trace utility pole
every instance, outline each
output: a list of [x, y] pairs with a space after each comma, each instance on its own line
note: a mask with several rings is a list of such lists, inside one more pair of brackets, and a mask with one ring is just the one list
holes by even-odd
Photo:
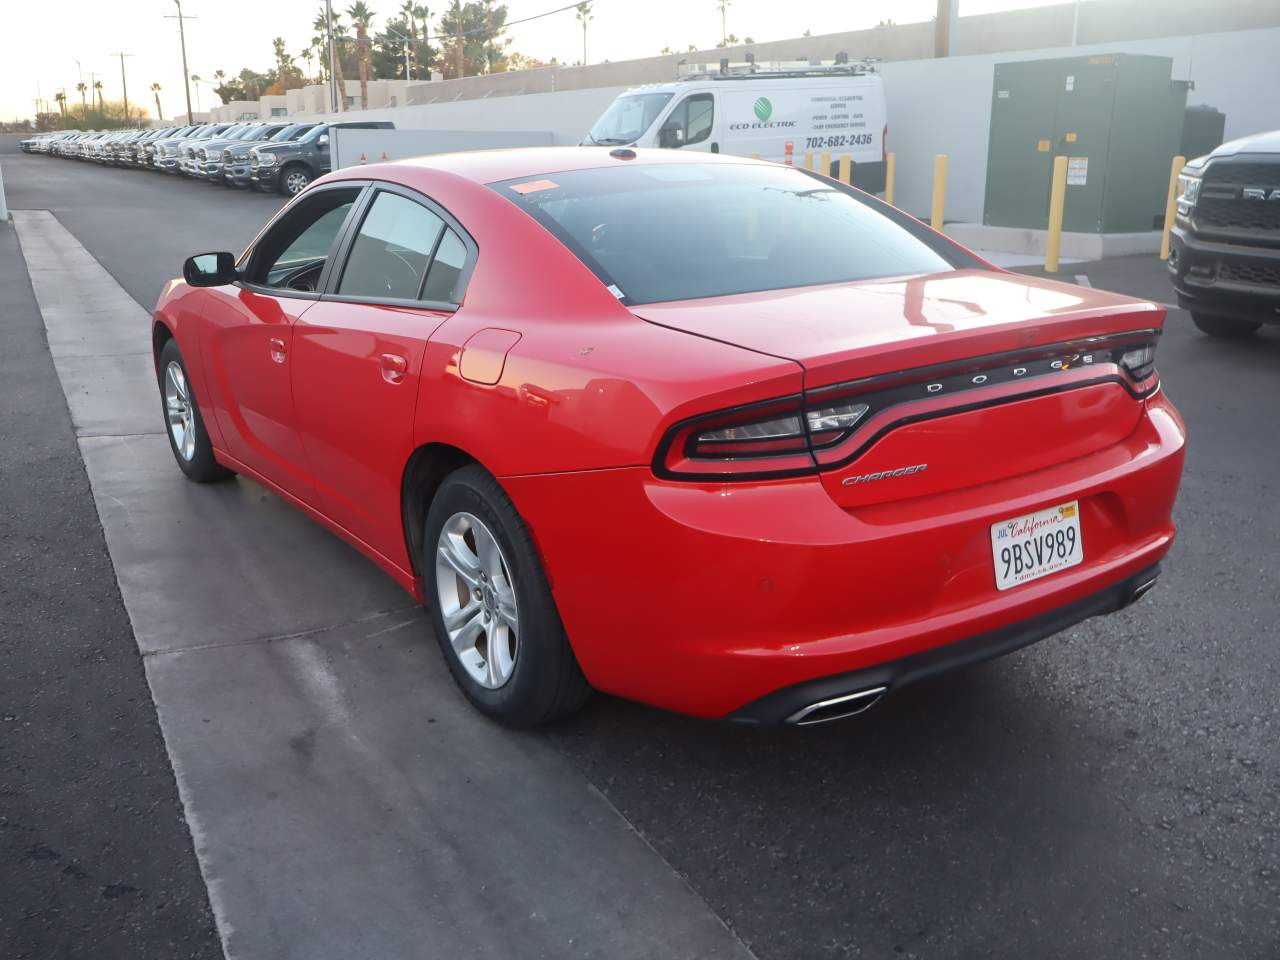
[[935, 27], [935, 57], [950, 57], [954, 41], [953, 30], [956, 25], [958, 0], [937, 0]]
[[190, 85], [185, 44], [185, 34], [184, 23], [186, 19], [194, 19], [198, 17], [183, 15], [180, 0], [174, 0], [178, 11], [177, 15], [165, 15], [165, 18], [178, 19], [179, 25], [180, 38], [184, 79], [184, 86], [189, 124], [194, 124], [191, 106]]
[[120, 58], [123, 99], [124, 121], [128, 127], [129, 117], [129, 108], [127, 96], [127, 84], [125, 71], [124, 58], [133, 55], [121, 52], [116, 54]]
[[332, 5], [331, 0], [325, 0], [326, 27], [328, 43], [330, 103], [332, 113], [338, 113], [338, 98], [335, 65], [336, 59], [335, 44], [332, 21]]

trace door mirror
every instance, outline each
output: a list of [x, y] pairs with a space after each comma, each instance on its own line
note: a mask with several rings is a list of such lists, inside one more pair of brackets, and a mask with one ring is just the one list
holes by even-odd
[[187, 284], [194, 287], [209, 287], [226, 285], [237, 279], [238, 274], [235, 264], [235, 257], [230, 252], [217, 252], [196, 255], [188, 258], [183, 264], [183, 276]]
[[323, 134], [318, 137], [316, 142], [318, 147], [323, 148], [327, 147], [329, 143], [329, 137], [327, 134]]
[[662, 148], [677, 148], [683, 145], [685, 137], [684, 127], [677, 121], [669, 121], [659, 130], [658, 145]]

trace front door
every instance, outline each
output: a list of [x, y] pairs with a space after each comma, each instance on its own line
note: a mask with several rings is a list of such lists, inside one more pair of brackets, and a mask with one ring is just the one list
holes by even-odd
[[710, 93], [689, 94], [678, 102], [661, 125], [659, 135], [660, 146], [685, 149], [704, 152], [719, 152], [719, 143], [713, 139], [714, 127], [714, 95]]
[[362, 220], [351, 238], [344, 264], [334, 269], [325, 297], [298, 319], [293, 345], [292, 384], [301, 437], [315, 481], [321, 510], [369, 546], [401, 566], [408, 567], [401, 517], [401, 482], [413, 445], [413, 425], [422, 361], [429, 337], [454, 311], [469, 249], [441, 213], [408, 193], [387, 187], [375, 191], [357, 214]]
[[343, 225], [360, 192], [360, 186], [321, 191], [293, 207], [264, 233], [243, 264], [244, 279], [205, 311], [205, 340], [202, 351], [218, 424], [228, 453], [253, 471], [304, 500], [313, 500], [308, 466], [296, 425], [290, 375], [295, 321], [316, 304], [320, 282]]

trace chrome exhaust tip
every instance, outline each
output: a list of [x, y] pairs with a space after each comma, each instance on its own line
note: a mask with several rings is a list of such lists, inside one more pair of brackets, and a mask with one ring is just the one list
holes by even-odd
[[785, 719], [785, 724], [801, 726], [815, 725], [846, 718], [860, 714], [873, 707], [887, 691], [887, 686], [878, 686], [820, 701], [805, 706]]
[[1158, 577], [1153, 575], [1149, 579], [1134, 587], [1125, 606], [1131, 605], [1140, 599], [1154, 587], [1157, 581]]

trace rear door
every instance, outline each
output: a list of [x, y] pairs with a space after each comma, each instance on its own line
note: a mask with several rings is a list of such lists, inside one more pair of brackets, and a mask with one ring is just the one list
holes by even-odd
[[359, 539], [400, 566], [407, 567], [400, 507], [402, 473], [413, 447], [413, 423], [423, 356], [429, 336], [454, 312], [475, 253], [474, 243], [445, 211], [415, 192], [387, 184], [376, 184], [355, 213], [323, 298], [299, 318], [294, 331], [292, 386], [300, 434], [316, 484], [322, 511]]
[[343, 184], [317, 190], [286, 210], [261, 236], [242, 262], [243, 282], [220, 289], [204, 312], [204, 363], [218, 425], [229, 454], [258, 474], [306, 501], [313, 501], [309, 472], [296, 425], [290, 379], [294, 322], [316, 303], [344, 224], [354, 208], [363, 187]]

